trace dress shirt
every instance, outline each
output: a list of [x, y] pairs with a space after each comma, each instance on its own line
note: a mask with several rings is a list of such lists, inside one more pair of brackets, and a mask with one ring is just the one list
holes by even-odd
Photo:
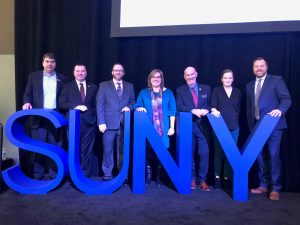
[[256, 95], [256, 91], [259, 80], [261, 80], [261, 87], [262, 89], [263, 85], [265, 79], [267, 75], [267, 74], [262, 77], [260, 78], [257, 77], [256, 79], [254, 91]]
[[121, 88], [121, 94], [123, 91], [123, 85], [122, 81], [123, 80], [119, 81], [113, 78], [114, 85], [117, 91], [118, 86], [118, 82], [120, 84]]
[[54, 109], [57, 107], [56, 104], [57, 83], [57, 77], [55, 72], [49, 74], [45, 72], [43, 72], [43, 93], [44, 97], [43, 106], [45, 109]]
[[86, 80], [79, 82], [81, 81], [76, 80], [77, 85], [80, 92], [80, 84], [82, 83], [84, 88], [85, 94], [86, 97], [87, 86], [86, 88]]
[[195, 92], [198, 97], [198, 84], [197, 83], [192, 87], [193, 86], [189, 86], [191, 93], [192, 91], [193, 88]]

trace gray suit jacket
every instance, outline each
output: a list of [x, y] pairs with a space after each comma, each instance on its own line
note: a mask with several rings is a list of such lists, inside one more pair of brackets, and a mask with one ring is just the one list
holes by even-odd
[[130, 83], [123, 80], [123, 89], [121, 98], [118, 97], [116, 89], [114, 85], [113, 80], [102, 82], [100, 83], [96, 99], [97, 103], [97, 117], [98, 125], [102, 124], [106, 124], [107, 129], [119, 129], [122, 118], [122, 114], [121, 109], [127, 106], [132, 110], [135, 103], [135, 96], [133, 84]]

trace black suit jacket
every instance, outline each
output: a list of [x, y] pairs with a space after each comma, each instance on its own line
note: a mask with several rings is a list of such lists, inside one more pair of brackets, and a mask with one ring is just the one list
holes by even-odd
[[[43, 91], [43, 71], [38, 71], [30, 74], [28, 80], [27, 85], [25, 91], [23, 95], [23, 104], [28, 103], [32, 104], [32, 108], [43, 108], [44, 104]], [[66, 81], [66, 77], [59, 73], [56, 73], [57, 79], [57, 86], [56, 105], [58, 111], [59, 102], [58, 98], [62, 90], [63, 86]], [[30, 118], [29, 123], [29, 124], [32, 128], [36, 127], [37, 128], [40, 122], [41, 117], [37, 117], [35, 116]]]
[[[43, 108], [44, 99], [43, 98], [43, 71], [36, 71], [38, 72], [34, 72], [29, 75], [28, 82], [25, 91], [23, 95], [23, 104], [27, 103], [31, 103], [32, 107], [35, 108]], [[57, 96], [56, 100], [57, 102], [57, 109], [58, 107], [58, 97], [62, 90], [63, 86], [66, 81], [66, 77], [61, 74], [57, 73], [56, 72], [57, 80]]]
[[97, 86], [91, 83], [86, 82], [86, 97], [84, 102], [82, 102], [79, 89], [77, 84], [75, 80], [74, 80], [65, 85], [59, 97], [59, 106], [62, 110], [66, 112], [68, 117], [69, 110], [74, 108], [79, 105], [85, 105], [88, 109], [87, 111], [79, 113], [81, 114], [81, 122], [83, 121], [88, 124], [92, 125], [96, 124], [97, 119], [96, 118], [96, 102]]
[[[292, 101], [291, 100], [290, 94], [282, 77], [280, 76], [276, 76], [267, 74], [265, 78], [259, 98], [258, 102], [259, 106], [259, 113], [261, 117], [275, 109], [279, 109], [283, 113], [275, 129], [282, 129], [287, 127], [286, 119], [284, 115], [290, 107]], [[247, 84], [246, 88], [247, 96], [247, 115], [248, 125], [251, 131], [255, 123], [255, 91], [254, 93], [255, 85], [255, 79]]]

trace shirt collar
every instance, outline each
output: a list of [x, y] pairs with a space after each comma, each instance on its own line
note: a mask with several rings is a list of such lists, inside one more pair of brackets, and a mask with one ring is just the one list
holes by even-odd
[[79, 81], [75, 79], [76, 82], [78, 86], [79, 86], [81, 82], [84, 86], [86, 84], [86, 80], [82, 81]]
[[119, 83], [122, 85], [122, 80], [119, 81], [114, 78], [113, 77], [113, 81], [116, 86], [118, 82]]
[[53, 73], [48, 73], [44, 71], [43, 70], [43, 75], [49, 77], [56, 75], [55, 71], [51, 72]]
[[198, 85], [199, 84], [195, 83], [194, 86], [189, 86], [190, 90], [191, 89], [197, 90], [198, 89]]
[[264, 76], [259, 78], [257, 76], [256, 78], [256, 82], [260, 81], [258, 80], [264, 81], [267, 75], [266, 73]]

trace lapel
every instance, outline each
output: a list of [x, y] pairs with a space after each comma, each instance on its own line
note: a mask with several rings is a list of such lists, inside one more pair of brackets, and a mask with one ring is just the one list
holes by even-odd
[[260, 95], [259, 97], [263, 95], [266, 91], [268, 88], [270, 84], [270, 79], [271, 79], [270, 75], [267, 74], [263, 83], [263, 84]]
[[87, 101], [91, 94], [91, 87], [90, 83], [86, 83], [86, 96], [85, 101]]
[[36, 80], [37, 84], [38, 92], [40, 95], [41, 96], [43, 96], [43, 71], [41, 71], [38, 75]]
[[126, 96], [127, 88], [127, 84], [123, 79], [122, 84], [123, 82], [123, 88], [121, 98], [122, 101], [125, 96]]
[[[194, 104], [193, 96], [192, 95], [190, 89], [190, 88], [186, 83], [186, 88], [184, 89], [185, 93], [185, 95], [190, 99], [187, 101], [191, 103], [193, 107], [195, 107]], [[198, 103], [199, 101], [199, 92], [198, 94]]]
[[[114, 97], [115, 98], [119, 100], [119, 98], [117, 94], [117, 91], [114, 84], [113, 79], [109, 82], [109, 87], [112, 91], [112, 93]], [[124, 90], [124, 85], [123, 88]]]
[[77, 84], [76, 80], [73, 81], [72, 90], [73, 88], [72, 92], [75, 96], [74, 95], [75, 98], [73, 99], [79, 99], [80, 101], [81, 102], [82, 102], [81, 99], [80, 91]]
[[256, 80], [255, 78], [252, 82], [251, 80], [250, 87], [250, 92], [251, 98], [250, 98], [254, 103], [255, 99], [255, 84]]
[[59, 93], [63, 85], [62, 76], [58, 73], [56, 73], [56, 77], [57, 85], [56, 92], [58, 95], [58, 91]]

